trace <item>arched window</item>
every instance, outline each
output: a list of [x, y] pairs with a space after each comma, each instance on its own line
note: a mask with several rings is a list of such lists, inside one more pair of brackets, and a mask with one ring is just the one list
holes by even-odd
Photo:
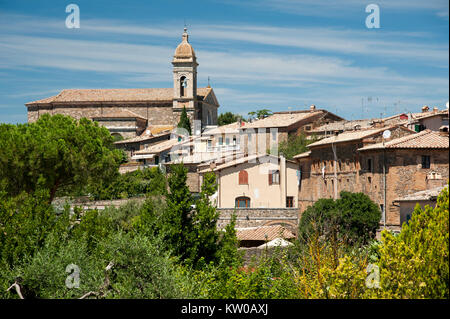
[[239, 185], [248, 185], [248, 174], [245, 170], [241, 170], [239, 173]]
[[186, 95], [187, 81], [186, 77], [184, 76], [183, 75], [180, 79], [180, 96], [182, 97]]
[[235, 207], [238, 208], [249, 208], [250, 206], [250, 199], [249, 197], [241, 196], [242, 197], [237, 197], [235, 200]]

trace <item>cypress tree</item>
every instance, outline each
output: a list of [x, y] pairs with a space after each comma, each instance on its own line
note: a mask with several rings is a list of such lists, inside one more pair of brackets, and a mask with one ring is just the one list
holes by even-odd
[[191, 124], [187, 114], [186, 108], [184, 106], [183, 108], [178, 125], [179, 128], [183, 128], [187, 130], [189, 133], [190, 136], [191, 134]]

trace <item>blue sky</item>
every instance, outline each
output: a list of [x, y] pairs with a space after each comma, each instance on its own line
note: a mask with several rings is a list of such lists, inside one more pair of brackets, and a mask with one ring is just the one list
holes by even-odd
[[[25, 103], [54, 95], [64, 88], [144, 88], [172, 86], [171, 60], [174, 50], [180, 41], [185, 21], [199, 62], [199, 87], [206, 86], [208, 75], [221, 105], [219, 111], [245, 114], [250, 111], [266, 107], [274, 111], [306, 109], [311, 104], [330, 110], [348, 119], [379, 117], [381, 113], [388, 115], [408, 111], [417, 112], [425, 104], [444, 108], [449, 96], [449, 8], [447, 0], [404, 0], [362, 1], [289, 0], [143, 1], [112, 1], [94, 0], [50, 1], [0, 0], [0, 122], [27, 122]], [[80, 7], [81, 29], [67, 29], [65, 7], [72, 2]], [[365, 8], [370, 2], [380, 6], [380, 29], [367, 29], [365, 23], [366, 16]]]

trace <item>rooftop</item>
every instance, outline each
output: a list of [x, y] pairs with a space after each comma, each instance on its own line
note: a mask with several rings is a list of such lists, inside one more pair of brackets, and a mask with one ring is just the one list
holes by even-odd
[[[27, 103], [25, 104], [28, 106], [39, 104], [64, 103], [70, 103], [77, 102], [81, 103], [94, 102], [145, 102], [154, 101], [158, 102], [165, 101], [172, 101], [174, 96], [174, 88], [139, 88], [137, 89], [67, 89], [63, 90], [57, 95], [47, 98]], [[211, 92], [212, 88], [197, 88], [198, 97], [203, 99]]]
[[256, 120], [249, 123], [245, 123], [242, 129], [255, 128], [260, 128], [283, 127], [287, 127], [300, 121], [305, 119], [325, 113], [326, 112], [322, 110], [318, 110], [312, 111], [309, 110], [305, 111], [285, 112], [275, 113], [263, 119]]
[[426, 190], [416, 192], [397, 199], [394, 201], [410, 201], [435, 200], [443, 189], [448, 186], [440, 186], [442, 187], [438, 187]]
[[334, 136], [322, 139], [316, 142], [309, 144], [308, 147], [315, 146], [325, 145], [333, 143], [339, 143], [357, 140], [359, 140], [381, 132], [392, 127], [382, 127], [384, 128], [370, 129], [363, 129], [354, 131], [350, 131], [344, 132]]
[[291, 239], [296, 237], [292, 232], [280, 225], [274, 225], [272, 226], [264, 226], [254, 227], [240, 228], [236, 228], [236, 234], [237, 238], [241, 241], [249, 240], [260, 241], [271, 241], [277, 238]]
[[384, 143], [379, 143], [363, 147], [357, 150], [361, 151], [379, 149], [384, 149], [382, 148], [391, 149], [415, 149], [419, 148], [434, 149], [449, 149], [449, 139], [448, 134], [445, 134], [427, 129], [418, 133], [413, 134], [401, 137]]

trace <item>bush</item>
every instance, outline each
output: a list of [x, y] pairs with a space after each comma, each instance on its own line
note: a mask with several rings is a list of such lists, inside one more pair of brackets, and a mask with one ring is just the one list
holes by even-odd
[[437, 204], [434, 209], [428, 206], [423, 209], [417, 205], [408, 224], [404, 224], [398, 237], [387, 231], [382, 232], [382, 245], [380, 249], [380, 259], [379, 264], [382, 290], [376, 296], [384, 298], [449, 298], [449, 197], [448, 188], [444, 188], [437, 200]]
[[299, 239], [304, 243], [312, 233], [318, 231], [320, 236], [324, 236], [332, 243], [339, 240], [349, 244], [366, 244], [375, 236], [381, 217], [381, 212], [376, 204], [366, 195], [362, 193], [353, 193], [342, 191], [339, 199], [335, 200], [331, 199], [320, 199], [313, 205], [308, 207], [302, 215], [299, 224]]

